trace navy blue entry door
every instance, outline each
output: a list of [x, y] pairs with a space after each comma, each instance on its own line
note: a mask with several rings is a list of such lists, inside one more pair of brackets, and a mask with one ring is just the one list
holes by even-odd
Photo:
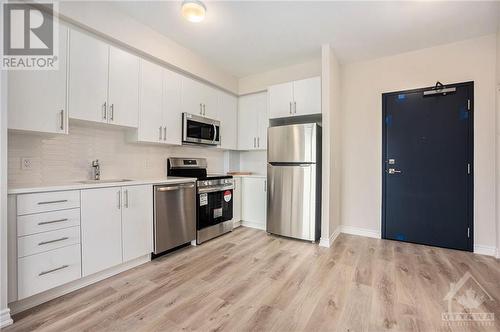
[[383, 238], [388, 239], [469, 251], [473, 248], [473, 81], [436, 88], [429, 88], [383, 94], [383, 183], [382, 232]]

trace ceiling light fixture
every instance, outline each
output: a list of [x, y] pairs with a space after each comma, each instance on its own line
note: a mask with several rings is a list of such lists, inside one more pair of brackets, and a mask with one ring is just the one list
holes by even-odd
[[200, 22], [205, 18], [206, 8], [204, 4], [200, 1], [196, 0], [184, 0], [182, 3], [182, 16], [186, 19], [191, 22], [196, 22], [194, 23]]

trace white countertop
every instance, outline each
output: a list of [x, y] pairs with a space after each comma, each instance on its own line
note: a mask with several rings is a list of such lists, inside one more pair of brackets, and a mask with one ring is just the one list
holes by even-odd
[[253, 178], [267, 178], [267, 175], [263, 174], [251, 174], [249, 175], [232, 175], [233, 177], [244, 178], [242, 177]]
[[197, 178], [177, 177], [165, 177], [167, 178], [153, 179], [131, 179], [131, 181], [106, 182], [86, 183], [81, 183], [77, 181], [53, 184], [47, 184], [36, 186], [24, 186], [8, 187], [8, 194], [21, 194], [41, 192], [88, 189], [121, 186], [144, 185], [149, 184], [153, 185], [160, 184], [170, 184], [191, 182], [195, 182]]

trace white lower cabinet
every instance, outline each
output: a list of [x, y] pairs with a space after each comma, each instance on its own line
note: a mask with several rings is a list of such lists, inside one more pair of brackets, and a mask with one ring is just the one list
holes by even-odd
[[121, 203], [121, 187], [112, 187], [110, 188], [89, 189], [81, 191], [81, 228], [82, 250], [82, 268], [83, 276], [87, 276], [116, 265], [122, 263]]
[[152, 236], [153, 232], [152, 228], [153, 220], [153, 196], [152, 187], [148, 185], [123, 187], [122, 234], [122, 244], [123, 262], [128, 261], [152, 252]]
[[138, 257], [151, 253], [152, 242], [153, 200], [152, 187], [148, 185], [105, 188], [82, 190], [81, 197], [82, 258], [82, 271], [85, 276], [101, 271]]
[[241, 220], [241, 202], [242, 204], [241, 187], [242, 179], [239, 177], [234, 177], [233, 180], [234, 185], [233, 194], [233, 223], [238, 225]]
[[29, 256], [18, 259], [18, 299], [23, 299], [30, 296], [66, 283], [81, 278], [81, 265], [80, 244], [73, 245]]
[[241, 196], [242, 198], [241, 213], [242, 224], [246, 226], [266, 230], [267, 200], [267, 179], [264, 177], [242, 177]]

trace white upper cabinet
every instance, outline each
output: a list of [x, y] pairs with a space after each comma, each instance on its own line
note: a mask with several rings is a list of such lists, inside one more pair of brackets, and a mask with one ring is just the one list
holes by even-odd
[[141, 59], [140, 92], [139, 123], [138, 127], [137, 138], [138, 141], [159, 143], [164, 141], [163, 110], [163, 68], [157, 65]]
[[67, 90], [66, 86], [67, 80], [67, 51], [68, 29], [60, 24], [59, 37], [59, 70], [26, 70], [10, 71], [8, 74], [8, 129], [23, 130], [50, 133], [67, 133]]
[[268, 148], [266, 144], [268, 121], [267, 98], [267, 94], [265, 92], [244, 96], [239, 98], [238, 113], [238, 150], [264, 150]]
[[321, 80], [319, 76], [311, 78], [295, 81], [293, 83], [294, 105], [293, 109], [294, 111], [294, 115], [300, 115], [317, 114], [321, 113]]
[[317, 114], [321, 113], [321, 81], [320, 76], [271, 86], [268, 88], [269, 98], [269, 104], [270, 118], [277, 118], [301, 115]]
[[127, 186], [122, 188], [122, 228], [123, 260], [124, 262], [152, 253], [153, 223], [153, 193], [151, 185], [140, 185], [138, 186]]
[[109, 91], [108, 100], [109, 108], [108, 112], [109, 116], [108, 121], [113, 124], [130, 127], [137, 127], [138, 123], [139, 91], [139, 58], [136, 56], [112, 46], [110, 46], [109, 57]]
[[164, 141], [165, 143], [170, 144], [180, 145], [182, 138], [182, 109], [181, 102], [182, 78], [179, 74], [163, 68], [163, 109]]
[[238, 146], [237, 142], [238, 138], [238, 111], [237, 98], [233, 96], [226, 93], [220, 93], [219, 98], [220, 99], [219, 106], [219, 119], [221, 123], [220, 128], [221, 148], [231, 150], [236, 150]]
[[218, 91], [215, 89], [192, 79], [187, 77], [182, 77], [182, 111], [192, 114], [206, 117], [214, 119], [217, 119], [218, 97]]
[[138, 127], [139, 94], [139, 58], [131, 54], [109, 45], [93, 37], [72, 29], [70, 36], [69, 102], [69, 112], [70, 118], [96, 122], [100, 122], [129, 127]]
[[69, 99], [69, 108], [70, 118], [98, 122], [107, 122], [108, 77], [109, 46], [105, 43], [84, 33], [71, 29], [70, 34]]
[[160, 66], [145, 60], [141, 60], [139, 123], [136, 140], [141, 142], [145, 142], [180, 145], [181, 144], [182, 124], [181, 95], [181, 76]]
[[283, 117], [292, 116], [293, 102], [293, 82], [286, 82], [288, 83], [279, 84], [268, 87], [269, 109], [271, 118], [278, 118]]

